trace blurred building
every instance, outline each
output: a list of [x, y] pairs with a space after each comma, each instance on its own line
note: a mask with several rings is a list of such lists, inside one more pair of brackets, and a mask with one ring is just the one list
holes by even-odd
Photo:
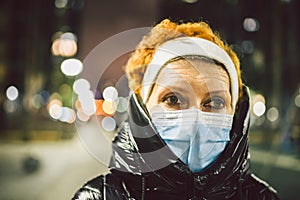
[[[0, 118], [1, 132], [0, 137], [5, 137], [13, 132], [7, 133], [4, 130], [22, 130], [20, 133], [26, 138], [29, 130], [56, 130], [52, 124], [54, 122], [48, 114], [47, 107], [52, 94], [64, 89], [60, 86], [71, 84], [73, 80], [63, 75], [60, 71], [60, 62], [65, 59], [71, 57], [76, 57], [77, 53], [77, 49], [71, 54], [67, 54], [70, 49], [61, 49], [66, 53], [58, 55], [53, 49], [53, 44], [55, 40], [65, 33], [70, 33], [79, 38], [80, 22], [80, 17], [84, 2], [76, 0], [68, 1], [59, 0], [55, 1], [51, 0], [40, 1], [36, 0], [23, 1], [11, 0], [1, 0], [0, 9], [0, 32], [1, 36], [0, 45]], [[62, 91], [61, 99], [66, 105], [71, 105], [71, 91], [66, 97]]]

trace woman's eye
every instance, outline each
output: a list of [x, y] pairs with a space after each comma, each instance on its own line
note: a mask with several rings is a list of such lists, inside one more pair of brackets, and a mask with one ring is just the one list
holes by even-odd
[[186, 102], [177, 94], [169, 94], [164, 97], [162, 101], [170, 107], [178, 109], [184, 109], [184, 108], [186, 104]]
[[176, 105], [176, 104], [180, 104], [180, 102], [179, 98], [175, 95], [172, 95], [165, 97], [163, 101], [169, 104]]
[[204, 103], [204, 108], [209, 111], [218, 110], [224, 109], [226, 105], [225, 102], [225, 100], [223, 98], [219, 97], [214, 97], [208, 100], [208, 101]]

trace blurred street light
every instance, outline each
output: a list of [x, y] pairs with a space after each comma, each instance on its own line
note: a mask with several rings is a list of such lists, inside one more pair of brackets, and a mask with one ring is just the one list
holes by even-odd
[[16, 101], [6, 100], [5, 99], [3, 106], [5, 112], [8, 113], [12, 113], [16, 112], [18, 107], [18, 103]]
[[60, 117], [59, 120], [63, 122], [72, 123], [75, 121], [76, 117], [76, 115], [73, 109], [66, 107], [62, 107], [62, 112]]
[[68, 3], [68, 0], [55, 0], [55, 7], [61, 9], [66, 7]]
[[249, 32], [254, 32], [259, 30], [260, 26], [260, 25], [257, 19], [253, 18], [245, 18], [243, 24], [244, 29]]
[[107, 101], [115, 101], [118, 97], [118, 92], [116, 88], [112, 86], [108, 86], [110, 87], [106, 87], [103, 91], [103, 98]]
[[69, 57], [73, 56], [76, 54], [78, 49], [77, 44], [77, 37], [74, 33], [68, 32], [63, 33], [61, 32], [55, 32], [53, 36], [53, 42], [51, 47], [51, 51], [54, 56], [58, 56]]
[[279, 117], [279, 112], [277, 108], [275, 107], [270, 107], [272, 108], [268, 109], [267, 113], [267, 117], [271, 122], [275, 122]]
[[96, 106], [94, 98], [94, 95], [92, 91], [90, 90], [86, 90], [84, 91], [78, 95], [78, 99], [80, 103], [82, 109], [85, 114], [90, 116], [94, 114], [96, 111]]
[[255, 103], [253, 107], [253, 111], [256, 116], [261, 116], [265, 113], [266, 109], [265, 104], [263, 102], [259, 101]]
[[19, 93], [18, 89], [14, 86], [9, 86], [6, 91], [6, 95], [9, 100], [13, 101], [17, 99], [19, 94]]
[[114, 101], [109, 101], [105, 100], [102, 105], [102, 107], [103, 111], [109, 115], [112, 115], [116, 112], [117, 108], [117, 103]]
[[77, 115], [76, 113], [78, 119], [83, 122], [87, 122], [90, 118], [90, 116], [86, 114], [81, 110], [83, 109], [78, 109], [77, 111]]
[[250, 40], [244, 40], [243, 42], [242, 40], [241, 47], [244, 53], [248, 54], [252, 54], [253, 53], [255, 49], [254, 44], [254, 42]]
[[61, 65], [61, 71], [67, 76], [75, 76], [79, 74], [80, 74], [83, 69], [83, 65], [81, 61], [77, 59], [73, 58], [69, 59], [67, 59], [62, 62]]
[[117, 112], [121, 113], [126, 111], [128, 108], [128, 100], [124, 97], [119, 97], [118, 99]]
[[110, 132], [114, 130], [116, 128], [116, 124], [115, 120], [111, 117], [107, 117], [109, 116], [105, 117], [102, 119], [102, 120], [101, 124], [103, 129]]
[[252, 103], [253, 107], [252, 105], [252, 110], [254, 114], [255, 115], [259, 117], [263, 115], [264, 115], [264, 114], [266, 110], [265, 99], [263, 95], [259, 94], [255, 94], [253, 97]]
[[83, 92], [87, 90], [90, 90], [90, 83], [85, 79], [77, 79], [73, 84], [73, 91], [78, 95]]
[[49, 111], [50, 116], [54, 119], [59, 119], [62, 115], [62, 106], [61, 106], [57, 104], [52, 104], [51, 106], [50, 104]]

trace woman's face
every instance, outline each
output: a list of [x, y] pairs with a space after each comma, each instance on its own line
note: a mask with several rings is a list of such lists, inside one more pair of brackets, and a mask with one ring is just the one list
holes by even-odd
[[146, 105], [150, 113], [159, 110], [180, 110], [192, 108], [196, 108], [206, 112], [233, 114], [233, 109], [231, 105], [230, 80], [226, 71], [219, 65], [199, 59], [181, 59], [176, 61], [171, 62], [164, 67], [159, 74], [148, 101]]

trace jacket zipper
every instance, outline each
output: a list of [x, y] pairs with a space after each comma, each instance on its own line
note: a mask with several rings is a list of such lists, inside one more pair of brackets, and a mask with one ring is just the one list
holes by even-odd
[[142, 197], [141, 195], [141, 200], [144, 200], [145, 194], [145, 178], [146, 177], [142, 176], [142, 184], [141, 193]]

